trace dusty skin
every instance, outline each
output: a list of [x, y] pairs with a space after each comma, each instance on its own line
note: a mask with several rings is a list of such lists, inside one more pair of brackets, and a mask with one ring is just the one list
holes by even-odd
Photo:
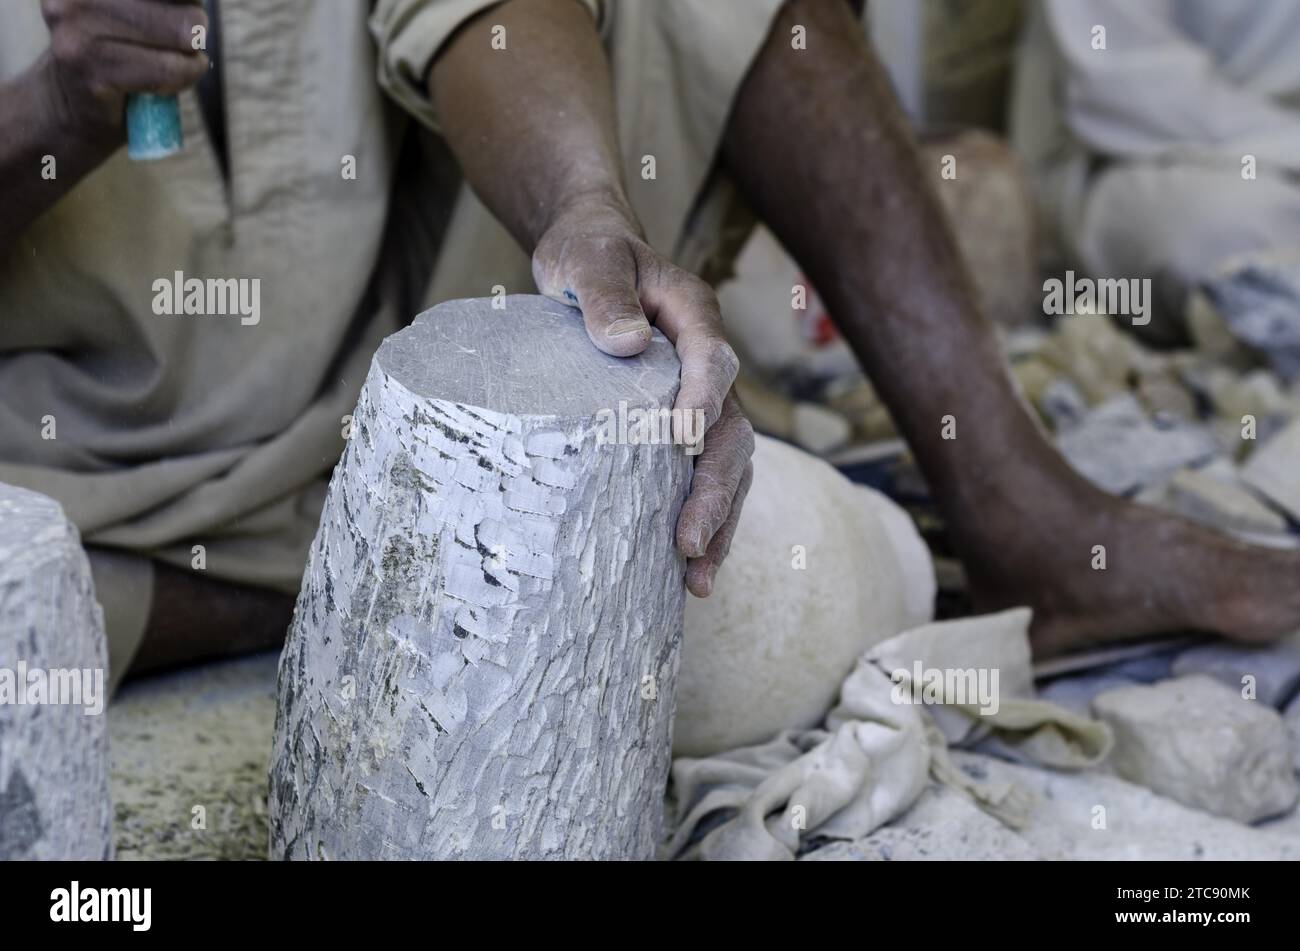
[[[991, 324], [971, 303], [977, 299], [935, 197], [918, 169], [919, 156], [881, 68], [853, 23], [847, 5], [796, 1], [785, 6], [736, 103], [723, 157], [746, 196], [810, 276], [906, 438], [938, 500], [982, 612], [1023, 603], [1034, 607], [1033, 643], [1040, 656], [1130, 637], [1191, 628], [1252, 642], [1270, 640], [1300, 627], [1300, 553], [1253, 548], [1182, 520], [1106, 495], [1075, 474], [1042, 436], [1014, 394]], [[786, 41], [795, 23], [803, 24], [821, 56], [799, 56]], [[957, 439], [942, 440], [940, 419], [950, 414], [957, 418]], [[1106, 546], [1107, 570], [1091, 569], [1092, 549]], [[787, 149], [790, 140], [817, 141], [818, 149]]]

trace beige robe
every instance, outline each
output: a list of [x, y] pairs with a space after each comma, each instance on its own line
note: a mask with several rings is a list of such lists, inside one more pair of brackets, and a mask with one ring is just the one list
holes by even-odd
[[[527, 260], [453, 174], [442, 149], [397, 174], [413, 117], [437, 129], [423, 80], [438, 48], [465, 19], [492, 5], [490, 0], [223, 0], [220, 13], [231, 179], [226, 187], [193, 92], [181, 96], [186, 149], [160, 163], [132, 163], [121, 150], [30, 226], [0, 267], [0, 480], [45, 493], [60, 502], [92, 553], [107, 617], [114, 673], [123, 671], [147, 621], [153, 558], [188, 569], [202, 561], [211, 577], [296, 592], [329, 475], [343, 448], [346, 425], [374, 349], [421, 307], [451, 296], [485, 296], [494, 284], [532, 290]], [[730, 104], [781, 3], [775, 0], [587, 0], [610, 53], [629, 195], [653, 246], [689, 269], [705, 269], [716, 256], [729, 192], [712, 172]], [[260, 281], [260, 318], [255, 324], [233, 316], [163, 316], [155, 312], [156, 280], [188, 278]], [[49, 45], [35, 2], [0, 6], [0, 82], [14, 78]], [[644, 155], [656, 156], [655, 180], [640, 177]], [[342, 174], [354, 158], [355, 180]]]

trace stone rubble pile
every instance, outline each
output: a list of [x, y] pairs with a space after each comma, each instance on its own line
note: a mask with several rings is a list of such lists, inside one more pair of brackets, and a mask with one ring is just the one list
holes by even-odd
[[[1007, 763], [983, 753], [955, 753], [965, 769], [1021, 785], [1038, 799], [1025, 827], [1012, 830], [953, 789], [936, 784], [898, 819], [855, 842], [829, 841], [800, 857], [806, 860], [875, 860], [933, 858], [1300, 858], [1300, 810], [1296, 809], [1300, 745], [1300, 636], [1299, 632], [1280, 644], [1259, 648], [1212, 642], [1165, 646], [1137, 659], [1105, 664], [1038, 683], [1039, 697], [1110, 724], [1117, 747], [1102, 767], [1067, 774]], [[1108, 316], [1086, 315], [1025, 322], [1005, 321], [1001, 331], [1007, 363], [1022, 397], [1074, 469], [1107, 491], [1187, 518], [1255, 544], [1300, 548], [1300, 252], [1233, 261], [1192, 296], [1186, 316], [1192, 342], [1180, 349], [1152, 350]], [[844, 418], [853, 436], [829, 457], [853, 477], [877, 485], [906, 505], [935, 553], [942, 616], [947, 597], [951, 616], [965, 612], [963, 574], [944, 547], [942, 522], [882, 403], [860, 372], [830, 366], [824, 355], [817, 368], [805, 363], [797, 376], [770, 376], [777, 387], [798, 378], [792, 392]]]

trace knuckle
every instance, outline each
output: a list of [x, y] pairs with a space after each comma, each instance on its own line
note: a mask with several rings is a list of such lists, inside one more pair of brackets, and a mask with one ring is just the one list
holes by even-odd
[[755, 433], [751, 422], [741, 414], [737, 427], [739, 446], [747, 465], [747, 474], [752, 477], [752, 463], [751, 459], [756, 447]]
[[720, 338], [715, 338], [709, 348], [709, 361], [719, 374], [726, 377], [729, 386], [739, 371], [740, 363], [738, 355], [728, 342]]
[[42, 0], [42, 13], [46, 22], [52, 25], [64, 21], [72, 15], [78, 4], [73, 0]]
[[719, 314], [720, 308], [716, 292], [710, 284], [691, 272], [672, 264], [665, 264], [664, 278], [679, 292], [681, 302], [697, 310], [706, 311], [712, 316]]
[[693, 297], [698, 306], [716, 313], [720, 312], [720, 307], [717, 295], [713, 287], [698, 277], [691, 275], [690, 280], [693, 287]]
[[180, 83], [184, 66], [168, 58], [156, 58], [150, 71], [150, 86], [156, 91], [164, 91]]
[[159, 91], [167, 92], [180, 90], [190, 85], [201, 77], [206, 68], [206, 60], [201, 57], [192, 58], [172, 55], [158, 58], [155, 65], [152, 85]]
[[739, 505], [747, 495], [752, 485], [753, 481], [754, 471], [752, 461], [747, 461], [739, 484], [738, 486], [734, 504]]
[[54, 32], [51, 39], [51, 52], [55, 60], [63, 64], [79, 64], [85, 60], [90, 46], [89, 37], [83, 31], [74, 29], [62, 29]]
[[693, 524], [703, 528], [706, 534], [712, 535], [725, 519], [730, 509], [731, 498], [714, 489], [702, 495], [699, 499]]
[[117, 93], [115, 86], [107, 81], [97, 80], [93, 80], [86, 84], [86, 90], [92, 99], [102, 102], [109, 102]]
[[706, 500], [720, 491], [723, 481], [719, 474], [713, 471], [711, 467], [702, 463], [696, 468], [693, 480], [694, 491], [698, 493], [701, 500]]

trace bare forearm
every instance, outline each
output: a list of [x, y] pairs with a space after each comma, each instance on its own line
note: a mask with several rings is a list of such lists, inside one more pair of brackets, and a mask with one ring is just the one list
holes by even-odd
[[[940, 204], [921, 171], [920, 154], [883, 69], [846, 4], [835, 0], [792, 0], [784, 8], [739, 95], [724, 141], [724, 159], [749, 201], [799, 259], [841, 323], [851, 325], [862, 315], [891, 311], [915, 311], [914, 318], [942, 310], [944, 328], [973, 322], [976, 316], [969, 304], [974, 298]], [[807, 50], [790, 49], [790, 26], [798, 23], [807, 29]], [[914, 339], [897, 342], [898, 347], [930, 345]], [[806, 144], [801, 149], [786, 147], [791, 136]], [[888, 359], [890, 355], [872, 353], [866, 359]]]
[[[589, 12], [575, 0], [513, 0], [492, 9], [467, 25], [434, 62], [430, 91], [444, 124], [447, 138], [474, 190], [532, 256], [534, 279], [541, 294], [579, 307], [592, 343], [612, 356], [634, 356], [650, 344], [652, 324], [674, 343], [683, 368], [674, 410], [702, 418], [705, 434], [690, 493], [681, 510], [676, 529], [677, 547], [688, 557], [687, 584], [696, 596], [708, 596], [719, 564], [726, 556], [752, 476], [753, 431], [729, 393], [737, 368], [736, 356], [726, 342], [714, 293], [695, 276], [680, 269], [647, 244], [622, 187], [610, 70]], [[496, 27], [505, 27], [506, 49], [494, 50], [490, 40]]]
[[6, 256], [28, 225], [124, 143], [123, 119], [126, 96], [134, 91], [173, 95], [193, 85], [207, 71], [208, 59], [194, 39], [209, 23], [195, 0], [42, 0], [42, 14], [50, 33], [49, 48], [30, 70], [11, 82], [0, 85], [0, 200], [0, 257]]
[[[983, 488], [982, 478], [1000, 476], [1009, 445], [1038, 446], [1031, 419], [1020, 409], [991, 326], [978, 309], [977, 297], [939, 201], [921, 167], [921, 157], [883, 69], [845, 4], [828, 0], [790, 0], [741, 90], [724, 143], [724, 159], [745, 195], [809, 275], [937, 490]], [[960, 412], [965, 426], [978, 419], [981, 439], [941, 440], [942, 417]], [[807, 50], [792, 50], [788, 38], [795, 23], [807, 28]], [[1055, 454], [1044, 454], [1040, 469], [1061, 465]], [[789, 149], [788, 140], [803, 142], [804, 148]]]
[[[609, 67], [590, 13], [576, 0], [510, 0], [471, 20], [441, 53], [431, 72], [431, 92], [449, 143], [474, 191], [530, 253], [560, 212], [584, 201], [626, 210], [620, 167]], [[505, 28], [506, 49], [493, 49], [493, 28]]]
[[62, 121], [50, 98], [53, 88], [49, 80], [49, 55], [14, 80], [0, 85], [0, 201], [6, 212], [0, 218], [0, 259], [8, 255], [26, 228], [104, 159], [116, 145], [108, 141], [93, 142], [76, 134]]

